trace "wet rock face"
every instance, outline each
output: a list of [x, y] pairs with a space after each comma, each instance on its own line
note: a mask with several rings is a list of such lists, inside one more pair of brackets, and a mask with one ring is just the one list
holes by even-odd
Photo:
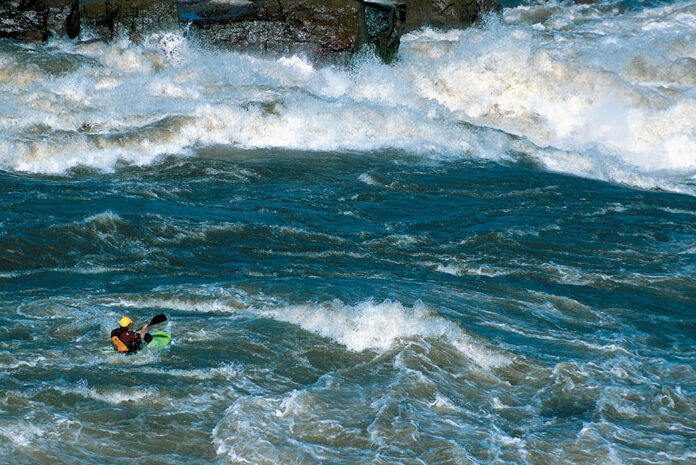
[[175, 31], [179, 29], [178, 5], [177, 0], [81, 0], [79, 9], [81, 30], [83, 38], [91, 37], [112, 39], [123, 35], [127, 35], [135, 40], [142, 36], [152, 32], [165, 31]]
[[490, 11], [498, 8], [498, 4], [497, 0], [401, 0], [406, 4], [409, 12], [404, 29], [406, 32], [415, 30], [425, 26], [430, 26], [438, 28], [450, 28], [461, 27], [469, 25], [482, 16]]
[[461, 27], [471, 23], [484, 12], [497, 6], [496, 0], [188, 0], [0, 0], [0, 36], [42, 42], [52, 35], [110, 40], [125, 35], [136, 41], [147, 34], [160, 31], [184, 31], [203, 45], [275, 54], [300, 53], [339, 62], [344, 61], [361, 48], [368, 47], [386, 62], [390, 62], [397, 53], [402, 33], [428, 25], [436, 27]]
[[204, 44], [261, 51], [265, 53], [277, 54], [301, 52], [313, 57], [329, 58], [336, 62], [348, 58], [362, 46], [369, 46], [386, 61], [390, 61], [396, 53], [406, 16], [406, 9], [404, 3], [381, 0], [261, 0], [254, 1], [238, 0], [223, 1], [216, 0], [180, 5], [180, 14], [183, 21], [190, 21], [190, 33]]
[[391, 62], [397, 53], [400, 43], [400, 39], [405, 27], [407, 16], [407, 8], [405, 3], [385, 1], [381, 0], [377, 1], [365, 0], [361, 18], [361, 28], [364, 32], [364, 44], [373, 48], [377, 56], [381, 57], [387, 63]]
[[314, 55], [329, 52], [352, 52], [359, 43], [360, 27], [360, 3], [352, 0], [263, 0], [255, 2], [238, 1], [222, 2], [204, 2], [181, 9], [182, 19], [191, 21], [190, 32], [202, 42], [216, 46], [235, 47], [272, 53], [303, 52]]
[[32, 41], [46, 41], [51, 35], [75, 37], [79, 32], [78, 0], [0, 0], [0, 37]]

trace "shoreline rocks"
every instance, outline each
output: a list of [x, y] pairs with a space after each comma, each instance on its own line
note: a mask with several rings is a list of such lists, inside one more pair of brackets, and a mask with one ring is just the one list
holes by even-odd
[[103, 38], [109, 40], [126, 35], [137, 41], [141, 36], [151, 33], [165, 31], [174, 31], [179, 29], [178, 0], [81, 0], [79, 10], [81, 29], [87, 34], [94, 36], [89, 38]]
[[482, 16], [498, 8], [497, 0], [399, 0], [406, 4], [409, 12], [405, 26], [405, 32], [409, 32], [426, 26], [447, 29], [471, 25]]
[[362, 47], [367, 46], [386, 62], [391, 61], [397, 52], [406, 17], [406, 8], [404, 3], [384, 0], [259, 0], [254, 2], [243, 0], [222, 1], [180, 5], [180, 17], [188, 23], [187, 33], [196, 38], [200, 43], [218, 47], [248, 50], [275, 55], [300, 52], [317, 59], [344, 62]]
[[315, 58], [343, 63], [363, 46], [369, 47], [386, 62], [391, 61], [397, 52], [406, 17], [406, 8], [403, 3], [384, 0], [259, 0], [254, 2], [245, 0], [214, 1], [213, 2], [202, 2], [180, 6], [179, 13], [182, 19], [188, 22], [187, 32], [202, 44], [218, 47], [256, 51], [274, 55], [300, 52]]
[[354, 50], [359, 42], [360, 29], [359, 6], [358, 1], [342, 0], [262, 0], [254, 2], [215, 2], [213, 10], [208, 2], [199, 4], [189, 11], [188, 21], [189, 27], [188, 32], [201, 43], [219, 47], [240, 49], [275, 54], [294, 52], [302, 52], [313, 56]]
[[191, 0], [1, 0], [0, 5], [0, 38], [43, 42], [53, 35], [86, 40], [111, 40], [126, 35], [135, 41], [153, 32], [181, 32], [206, 46], [275, 55], [302, 53], [319, 60], [343, 63], [362, 48], [369, 48], [385, 62], [390, 62], [397, 54], [402, 34], [427, 25], [443, 28], [467, 26], [498, 4], [496, 0]]
[[387, 63], [391, 62], [394, 58], [399, 49], [401, 35], [405, 32], [405, 27], [407, 20], [407, 5], [402, 2], [365, 0], [362, 4], [363, 8], [361, 12], [361, 28], [364, 32], [366, 36], [363, 43], [374, 50], [375, 54]]
[[0, 38], [9, 38], [18, 40], [38, 42], [45, 41], [52, 35], [63, 36], [74, 38], [79, 34], [79, 25], [78, 0], [1, 0], [0, 5]]

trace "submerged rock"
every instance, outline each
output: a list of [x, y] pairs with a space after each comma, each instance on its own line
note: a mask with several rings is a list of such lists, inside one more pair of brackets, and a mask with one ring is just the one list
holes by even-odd
[[10, 38], [31, 41], [45, 41], [52, 35], [62, 36], [66, 35], [72, 38], [76, 37], [79, 31], [78, 0], [1, 0], [0, 5], [0, 38]]

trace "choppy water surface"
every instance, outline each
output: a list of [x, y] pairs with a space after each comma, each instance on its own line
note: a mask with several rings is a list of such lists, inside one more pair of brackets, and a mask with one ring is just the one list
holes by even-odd
[[[449, 464], [690, 464], [696, 462], [696, 206], [694, 179], [696, 172], [696, 5], [690, 2], [652, 6], [551, 4], [510, 8], [480, 28], [452, 32], [421, 31], [404, 38], [399, 61], [389, 67], [366, 60], [347, 70], [313, 66], [299, 56], [270, 61], [232, 53], [206, 53], [178, 36], [152, 36], [148, 43], [18, 45], [0, 43], [0, 462], [28, 464], [79, 463], [164, 463]], [[124, 314], [142, 324], [161, 311], [170, 316], [163, 328], [175, 335], [171, 348], [123, 358], [112, 350], [107, 336]]]

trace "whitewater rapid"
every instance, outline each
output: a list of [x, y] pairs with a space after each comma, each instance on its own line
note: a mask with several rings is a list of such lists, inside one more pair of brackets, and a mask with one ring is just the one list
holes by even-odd
[[[695, 125], [696, 1], [663, 5], [623, 1], [588, 5], [552, 2], [511, 7], [464, 31], [420, 30], [404, 36], [397, 61], [387, 66], [365, 55], [346, 68], [318, 65], [298, 55], [275, 59], [205, 49], [177, 34], [152, 35], [139, 45], [123, 38], [113, 42], [26, 44], [0, 41], [0, 464], [133, 463], [137, 454], [156, 464], [327, 464], [692, 465], [696, 459], [696, 196]], [[161, 312], [169, 319], [153, 328], [174, 335], [168, 349], [125, 357], [111, 349], [110, 333], [125, 315], [139, 326]]]
[[209, 52], [176, 34], [152, 35], [140, 46], [125, 38], [113, 43], [76, 44], [58, 41], [43, 45], [5, 43], [0, 44], [0, 167], [6, 170], [61, 175], [78, 166], [110, 172], [121, 164], [141, 166], [156, 163], [164, 157], [196, 155], [201, 148], [225, 145], [245, 150], [262, 148], [331, 152], [366, 152], [390, 149], [434, 160], [468, 158], [531, 163], [544, 169], [634, 186], [692, 193], [696, 166], [696, 3], [680, 2], [670, 5], [628, 11], [620, 4], [575, 5], [551, 3], [505, 9], [501, 16], [491, 16], [481, 25], [461, 31], [422, 30], [403, 37], [398, 61], [389, 67], [365, 56], [348, 69], [312, 64], [299, 55], [269, 60], [233, 52]]

